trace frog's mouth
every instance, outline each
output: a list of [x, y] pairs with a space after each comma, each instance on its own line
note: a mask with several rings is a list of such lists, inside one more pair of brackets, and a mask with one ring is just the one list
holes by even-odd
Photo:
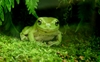
[[43, 32], [48, 33], [57, 32], [57, 30], [52, 29], [54, 30], [46, 29], [40, 28], [37, 30]]
[[56, 32], [59, 30], [57, 28], [53, 29], [47, 28], [42, 28], [38, 26], [36, 29], [39, 31], [47, 33]]

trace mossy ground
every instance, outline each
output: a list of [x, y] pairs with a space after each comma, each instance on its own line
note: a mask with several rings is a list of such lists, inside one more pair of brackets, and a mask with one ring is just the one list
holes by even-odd
[[98, 49], [100, 46], [96, 43], [95, 42], [99, 41], [99, 39], [92, 35], [90, 31], [92, 31], [86, 26], [85, 28], [85, 26], [80, 28], [79, 31], [75, 32], [76, 26], [77, 25], [72, 25], [70, 26], [66, 25], [65, 27], [61, 28], [62, 33], [63, 37], [63, 39], [61, 45], [57, 46], [54, 46], [50, 47], [36, 43], [32, 42], [24, 41], [19, 41], [21, 40], [10, 36], [5, 36], [7, 35], [0, 34], [0, 62], [95, 62], [100, 61], [98, 58], [100, 57], [99, 53], [98, 53]]

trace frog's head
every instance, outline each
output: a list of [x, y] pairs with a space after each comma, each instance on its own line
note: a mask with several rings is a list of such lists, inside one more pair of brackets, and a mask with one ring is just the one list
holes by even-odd
[[50, 32], [51, 31], [57, 31], [59, 28], [59, 20], [57, 18], [49, 17], [39, 17], [36, 22], [36, 26], [40, 31], [40, 29], [44, 31]]

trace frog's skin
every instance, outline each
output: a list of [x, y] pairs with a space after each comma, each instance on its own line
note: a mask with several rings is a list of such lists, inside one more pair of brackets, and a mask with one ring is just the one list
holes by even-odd
[[37, 42], [37, 41], [44, 42], [45, 42], [49, 45], [59, 45], [61, 43], [62, 37], [61, 32], [59, 30], [59, 20], [55, 18], [51, 17], [39, 17], [36, 21], [34, 25], [32, 26], [28, 26], [24, 28], [20, 34], [21, 41], [22, 40], [27, 40]]

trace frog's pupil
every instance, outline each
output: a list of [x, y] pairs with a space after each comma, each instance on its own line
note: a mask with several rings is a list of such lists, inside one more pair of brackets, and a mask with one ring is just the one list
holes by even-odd
[[54, 24], [57, 26], [58, 26], [59, 22], [58, 21]]
[[41, 21], [39, 20], [38, 19], [38, 24], [41, 25]]

